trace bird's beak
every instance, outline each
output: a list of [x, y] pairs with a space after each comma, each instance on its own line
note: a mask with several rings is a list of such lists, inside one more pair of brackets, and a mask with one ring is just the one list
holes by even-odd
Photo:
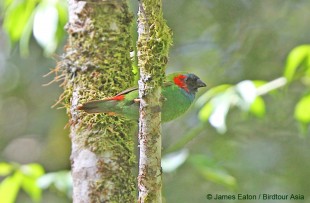
[[198, 79], [196, 83], [198, 88], [201, 87], [206, 87], [207, 86], [204, 82], [199, 79]]

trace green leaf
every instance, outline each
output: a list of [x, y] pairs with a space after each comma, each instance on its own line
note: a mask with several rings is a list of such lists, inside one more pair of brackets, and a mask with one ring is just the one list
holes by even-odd
[[162, 167], [163, 171], [168, 173], [171, 172], [175, 171], [178, 168], [185, 162], [188, 157], [189, 153], [188, 150], [184, 149], [182, 150], [165, 155], [162, 159], [161, 162]]
[[44, 175], [37, 180], [37, 182], [40, 188], [45, 189], [46, 189], [51, 186], [54, 182], [55, 178], [55, 173], [48, 173]]
[[28, 22], [26, 24], [22, 33], [22, 35], [19, 42], [21, 55], [24, 56], [28, 56], [29, 52], [29, 42], [31, 37], [33, 24], [34, 13], [32, 13], [32, 14], [29, 18]]
[[252, 103], [255, 101], [256, 97], [256, 88], [253, 82], [249, 80], [245, 80], [240, 82], [235, 86], [235, 88], [238, 98], [237, 102], [236, 102], [240, 109], [245, 110], [243, 111], [248, 111]]
[[199, 117], [201, 121], [205, 121], [209, 120], [209, 121], [212, 126], [216, 128], [219, 133], [222, 133], [226, 132], [226, 117], [228, 112], [231, 105], [232, 97], [235, 97], [235, 93], [230, 84], [223, 84], [212, 88], [198, 99], [195, 105], [199, 107], [203, 106], [199, 113]]
[[41, 199], [41, 194], [42, 190], [41, 189], [38, 185], [37, 182], [37, 178], [29, 177], [30, 176], [25, 176], [23, 179], [21, 186], [24, 191], [31, 197], [34, 202], [39, 202]]
[[12, 5], [13, 0], [5, 0], [1, 3], [0, 4], [3, 4], [4, 9], [6, 9], [11, 3]]
[[211, 181], [215, 183], [223, 185], [232, 189], [236, 187], [237, 185], [236, 179], [232, 176], [224, 169], [220, 167], [211, 159], [210, 158], [203, 155], [191, 155], [189, 159], [190, 162], [200, 174], [204, 178], [209, 181]]
[[286, 64], [285, 68], [284, 75], [290, 83], [293, 79], [296, 74], [298, 68], [308, 57], [308, 64], [307, 70], [310, 66], [309, 65], [310, 64], [309, 60], [310, 54], [310, 45], [302, 45], [295, 48], [289, 53]]
[[27, 23], [32, 13], [35, 8], [37, 1], [38, 0], [21, 0], [23, 1], [19, 1], [9, 2], [10, 4], [6, 10], [3, 24], [3, 28], [6, 30], [10, 37], [12, 42], [16, 42], [16, 41], [20, 40], [21, 37]]
[[58, 15], [58, 11], [53, 2], [47, 1], [42, 1], [35, 11], [34, 17], [33, 28], [33, 34], [35, 38], [39, 44], [44, 50], [46, 54], [50, 54], [54, 52], [57, 46], [57, 41], [56, 36], [58, 25], [59, 17]]
[[[66, 24], [68, 17], [67, 6], [66, 1], [54, 0], [56, 1], [44, 0], [5, 0], [4, 5], [5, 11], [5, 15], [3, 23], [3, 28], [8, 34], [10, 38], [13, 43], [19, 41], [22, 56], [27, 56], [29, 51], [28, 47], [32, 32], [33, 32], [35, 38], [45, 51], [45, 54], [50, 54], [54, 52], [58, 44], [64, 38], [65, 34], [64, 25]], [[37, 5], [39, 1], [41, 3]]]
[[67, 194], [68, 197], [71, 197], [72, 193], [72, 183], [71, 172], [69, 171], [60, 171], [58, 172], [52, 173], [48, 173], [39, 178], [37, 182], [40, 188], [45, 189], [53, 185], [60, 191], [61, 191]]
[[263, 97], [256, 97], [256, 98], [252, 104], [251, 105], [249, 111], [253, 114], [258, 117], [263, 117], [265, 114], [265, 103], [263, 99], [261, 98]]
[[68, 21], [68, 12], [67, 1], [60, 1], [60, 0], [56, 2], [55, 6], [57, 10], [58, 16], [58, 23], [56, 33], [56, 40], [58, 44], [63, 40], [66, 33], [64, 28], [66, 24]]
[[6, 178], [1, 182], [0, 187], [0, 197], [1, 203], [14, 203], [19, 190], [23, 179], [23, 174], [18, 171], [11, 176]]
[[207, 102], [213, 97], [214, 97], [219, 94], [224, 92], [229, 88], [233, 86], [229, 84], [221, 84], [223, 85], [216, 86], [210, 89], [205, 93], [201, 96], [199, 98], [196, 103], [197, 106], [201, 106], [205, 104]]
[[54, 174], [56, 175], [55, 178], [54, 183], [56, 188], [60, 191], [67, 193], [67, 195], [70, 191], [71, 193], [72, 185], [71, 173], [67, 171], [60, 171]]
[[213, 100], [209, 101], [212, 103], [213, 109], [213, 110], [209, 118], [209, 122], [212, 126], [216, 128], [216, 130], [220, 133], [225, 133], [227, 129], [226, 124], [226, 118], [229, 110], [232, 104], [232, 102], [236, 96], [234, 91], [230, 91], [228, 90], [224, 93], [222, 93], [211, 99]]
[[0, 176], [5, 176], [9, 174], [13, 171], [13, 166], [11, 164], [3, 162], [1, 162], [0, 165]]
[[211, 102], [206, 103], [204, 106], [203, 106], [199, 112], [199, 116], [198, 114], [200, 120], [204, 122], [208, 121], [209, 118], [213, 110], [213, 106]]
[[302, 123], [310, 123], [310, 94], [306, 95], [300, 99], [295, 108], [295, 112], [294, 115], [297, 120]]
[[44, 170], [42, 166], [38, 164], [29, 164], [21, 167], [21, 171], [24, 175], [25, 176], [22, 182], [22, 187], [25, 192], [33, 199], [31, 200], [38, 202], [41, 198], [41, 189], [37, 183], [38, 178], [39, 178], [44, 174]]
[[132, 71], [135, 75], [139, 74], [139, 70], [138, 65], [137, 67], [134, 63], [132, 66]]

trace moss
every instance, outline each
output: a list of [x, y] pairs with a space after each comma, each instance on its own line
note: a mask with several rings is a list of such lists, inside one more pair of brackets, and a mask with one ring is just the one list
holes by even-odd
[[139, 82], [140, 92], [142, 99], [140, 106], [141, 117], [139, 133], [140, 149], [140, 157], [138, 183], [139, 191], [139, 202], [161, 202], [161, 184], [162, 186], [160, 161], [161, 157], [161, 132], [160, 123], [161, 119], [160, 108], [160, 97], [161, 91], [160, 87], [164, 79], [166, 65], [167, 63], [169, 47], [172, 43], [172, 34], [163, 17], [161, 0], [140, 0], [139, 17], [139, 27], [138, 31], [139, 35], [137, 47], [138, 51], [138, 61], [141, 77]]
[[63, 102], [71, 119], [71, 124], [77, 132], [73, 140], [79, 147], [88, 149], [95, 153], [98, 157], [102, 157], [107, 152], [111, 153], [110, 160], [100, 158], [97, 164], [98, 171], [97, 172], [101, 177], [100, 181], [91, 183], [90, 194], [90, 199], [94, 202], [133, 202], [136, 196], [135, 187], [135, 177], [131, 171], [135, 165], [134, 144], [132, 134], [132, 129], [128, 128], [132, 123], [119, 117], [100, 114], [89, 114], [74, 111], [74, 117], [72, 114], [72, 102], [73, 92], [77, 92], [79, 99], [78, 103], [81, 104], [87, 101], [95, 99], [99, 99], [111, 96], [133, 85], [134, 77], [129, 53], [133, 50], [131, 43], [130, 32], [130, 28], [132, 16], [128, 11], [127, 5], [125, 1], [106, 1], [100, 4], [91, 3], [86, 5], [84, 9], [78, 14], [80, 22], [73, 26], [69, 25], [67, 30], [69, 34], [69, 42], [62, 60], [59, 64], [65, 77]]
[[139, 15], [139, 19], [140, 23], [146, 25], [144, 28], [144, 32], [140, 33], [139, 39], [137, 45], [140, 52], [139, 61], [139, 67], [143, 67], [144, 71], [149, 73], [153, 76], [150, 85], [151, 86], [156, 87], [162, 83], [164, 76], [165, 72], [165, 68], [167, 63], [169, 48], [172, 43], [172, 32], [166, 23], [163, 17], [162, 10], [162, 1], [146, 0], [142, 0], [143, 10]]

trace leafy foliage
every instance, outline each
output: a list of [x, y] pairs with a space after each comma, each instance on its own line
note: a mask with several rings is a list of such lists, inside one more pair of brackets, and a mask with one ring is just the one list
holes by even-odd
[[310, 45], [301, 45], [296, 47], [288, 54], [287, 60], [285, 68], [284, 75], [288, 80], [290, 82], [291, 82], [295, 79], [299, 79], [305, 77], [310, 77]]
[[44, 174], [44, 170], [41, 165], [37, 164], [30, 164], [21, 166], [17, 164], [11, 164], [2, 162], [0, 165], [0, 176], [8, 176], [0, 183], [0, 198], [3, 203], [13, 203], [15, 200], [19, 190], [21, 189], [25, 191], [31, 198], [34, 202], [38, 202], [41, 198], [41, 190], [37, 184], [38, 178]]
[[253, 81], [245, 80], [247, 81], [242, 81], [235, 85], [224, 84], [212, 88], [198, 99], [197, 106], [202, 106], [199, 112], [199, 117], [202, 122], [209, 121], [212, 126], [216, 128], [218, 132], [223, 133], [227, 131], [226, 122], [226, 118], [229, 111], [232, 107], [237, 107], [243, 111], [248, 112], [258, 117], [264, 116], [265, 112], [265, 104], [263, 99], [257, 93], [257, 88], [262, 85], [266, 83], [262, 81]]
[[310, 123], [310, 95], [308, 94], [304, 96], [303, 96], [297, 104], [295, 110], [295, 118], [301, 122], [304, 123]]
[[230, 188], [233, 189], [237, 187], [237, 183], [235, 178], [228, 173], [225, 169], [221, 167], [212, 159], [203, 155], [199, 154], [195, 154], [190, 156], [189, 160], [192, 165], [198, 172], [202, 177], [208, 181], [212, 181], [212, 182], [220, 184]]
[[54, 172], [45, 174], [39, 178], [37, 182], [40, 188], [43, 189], [47, 189], [53, 187], [55, 187], [57, 190], [62, 192], [67, 195], [68, 199], [72, 197], [72, 183], [71, 172], [69, 171], [56, 171], [58, 172]]
[[24, 165], [20, 165], [16, 163], [12, 163], [0, 162], [0, 175], [5, 177], [0, 184], [0, 195], [1, 203], [14, 203], [19, 191], [19, 190], [23, 190], [31, 198], [33, 202], [40, 202], [41, 200], [42, 191], [45, 189], [52, 188], [54, 187], [56, 190], [66, 194], [69, 199], [72, 193], [72, 183], [70, 171], [60, 171], [52, 173], [45, 173], [43, 167], [39, 164], [35, 163]]
[[164, 172], [169, 173], [174, 171], [182, 165], [185, 164], [191, 165], [198, 173], [200, 175], [207, 181], [210, 181], [222, 185], [231, 189], [233, 189], [237, 186], [237, 182], [235, 178], [227, 172], [224, 168], [219, 166], [212, 158], [205, 155], [199, 154], [189, 154], [189, 150], [183, 149], [182, 150], [165, 155], [162, 160], [162, 166]]
[[[248, 112], [258, 117], [263, 117], [265, 113], [265, 103], [259, 92], [258, 88], [264, 85], [268, 86], [273, 85], [272, 81], [268, 83], [264, 81], [242, 81], [235, 85], [224, 84], [212, 88], [198, 99], [197, 105], [202, 107], [199, 112], [199, 117], [202, 122], [209, 121], [211, 125], [217, 129], [219, 133], [224, 133], [227, 129], [225, 120], [230, 109], [235, 106], [243, 111]], [[299, 80], [307, 86], [310, 86], [310, 45], [300, 45], [295, 48], [289, 53], [284, 71], [284, 76], [288, 82], [292, 82], [294, 80]], [[301, 131], [305, 134], [307, 131], [307, 127], [310, 122], [310, 98], [308, 93], [299, 101], [295, 108], [295, 117], [301, 126]], [[264, 94], [268, 93], [286, 84], [284, 81], [283, 85], [272, 87], [263, 93]]]
[[8, 34], [13, 44], [19, 42], [21, 54], [25, 56], [29, 54], [29, 42], [32, 32], [34, 37], [39, 44], [44, 50], [45, 54], [49, 55], [54, 53], [59, 43], [64, 37], [64, 26], [67, 21], [67, 16], [66, 1], [57, 0], [53, 1], [47, 0], [7, 0], [3, 2], [4, 13], [4, 17], [3, 28]]
[[[310, 45], [301, 45], [294, 48], [289, 54], [287, 58], [286, 67], [285, 65], [284, 75], [290, 83], [294, 80], [298, 80], [302, 82], [306, 87], [306, 92], [308, 92], [310, 85]], [[294, 113], [295, 119], [299, 122], [300, 126], [301, 133], [306, 136], [310, 122], [310, 97], [309, 93], [305, 94], [298, 102], [295, 107], [295, 111]]]

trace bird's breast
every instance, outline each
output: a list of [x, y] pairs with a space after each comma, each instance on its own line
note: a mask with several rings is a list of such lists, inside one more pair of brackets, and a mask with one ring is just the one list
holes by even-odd
[[162, 109], [162, 121], [165, 122], [172, 120], [180, 116], [186, 112], [189, 108], [193, 101], [195, 96], [194, 94], [190, 94], [188, 93], [184, 90], [174, 86], [170, 86], [172, 87], [167, 87], [162, 90], [162, 93], [165, 98], [165, 101], [163, 102]]

